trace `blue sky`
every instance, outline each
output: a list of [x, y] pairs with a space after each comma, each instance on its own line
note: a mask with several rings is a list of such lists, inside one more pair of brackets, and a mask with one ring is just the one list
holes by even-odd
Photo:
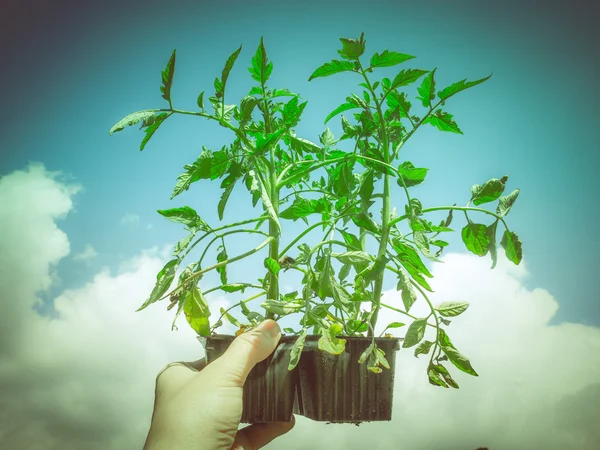
[[[487, 431], [498, 417], [516, 427], [510, 416], [517, 407], [502, 402], [525, 382], [523, 400], [540, 406], [559, 383], [537, 386], [523, 374], [541, 367], [556, 371], [554, 359], [562, 357], [565, 391], [552, 405], [559, 412], [566, 403], [579, 412], [589, 394], [598, 395], [599, 376], [590, 355], [597, 353], [600, 321], [600, 291], [595, 280], [600, 242], [592, 233], [599, 216], [597, 208], [600, 129], [596, 77], [600, 67], [596, 44], [600, 39], [591, 3], [443, 1], [247, 2], [161, 1], [9, 1], [0, 23], [0, 76], [3, 104], [0, 110], [0, 204], [5, 211], [0, 220], [0, 250], [7, 255], [0, 266], [0, 287], [7, 289], [0, 303], [14, 326], [7, 342], [16, 344], [21, 316], [40, 324], [40, 329], [25, 328], [33, 337], [45, 330], [67, 346], [69, 333], [84, 333], [100, 350], [105, 335], [93, 325], [74, 325], [76, 319], [122, 313], [124, 325], [170, 341], [170, 346], [131, 344], [133, 334], [105, 338], [138, 352], [139, 367], [130, 370], [139, 377], [174, 358], [192, 355], [198, 344], [169, 331], [172, 318], [162, 307], [129, 316], [152, 288], [152, 279], [169, 255], [163, 250], [184, 236], [183, 228], [160, 217], [155, 211], [188, 204], [214, 225], [220, 189], [202, 181], [174, 200], [168, 200], [183, 166], [194, 161], [204, 146], [214, 151], [231, 142], [231, 133], [198, 117], [173, 116], [164, 123], [141, 154], [139, 148], [144, 133], [133, 126], [109, 137], [109, 129], [124, 116], [137, 110], [167, 107], [160, 93], [160, 75], [174, 48], [178, 53], [172, 96], [175, 107], [195, 111], [198, 93], [212, 94], [214, 77], [220, 76], [225, 60], [240, 44], [244, 46], [228, 81], [226, 103], [238, 103], [254, 83], [247, 70], [262, 36], [274, 69], [268, 86], [289, 89], [309, 102], [295, 133], [316, 143], [327, 125], [338, 138], [342, 132], [339, 117], [324, 125], [324, 117], [353, 93], [361, 93], [354, 73], [307, 81], [316, 67], [339, 57], [340, 37], [356, 38], [365, 31], [366, 57], [386, 49], [417, 56], [401, 68], [435, 69], [438, 89], [465, 78], [475, 80], [494, 73], [490, 80], [451, 99], [446, 106], [465, 135], [443, 133], [431, 127], [420, 129], [403, 148], [401, 158], [430, 169], [426, 182], [412, 191], [426, 207], [468, 203], [471, 185], [508, 175], [507, 191], [522, 190], [506, 221], [523, 242], [524, 267], [514, 268], [504, 261], [491, 275], [489, 255], [483, 262], [467, 255], [458, 232], [448, 238], [450, 256], [431, 285], [441, 293], [495, 303], [472, 313], [471, 325], [497, 316], [498, 326], [481, 327], [477, 339], [500, 346], [498, 359], [522, 368], [519, 375], [500, 377], [504, 366], [489, 365], [488, 381], [477, 388], [467, 382], [464, 395], [474, 403], [488, 391], [489, 423], [480, 424]], [[225, 211], [226, 222], [251, 212], [241, 189]], [[517, 448], [519, 429], [510, 435], [480, 435], [508, 448]], [[532, 425], [540, 437], [561, 420], [558, 412], [554, 419]], [[232, 274], [258, 276], [263, 272], [254, 266], [231, 266]], [[135, 448], [132, 435], [97, 448]], [[31, 319], [10, 295], [42, 311]], [[62, 316], [74, 323], [61, 328], [43, 318]], [[229, 254], [242, 253], [250, 244], [232, 240]], [[397, 67], [370, 74], [374, 80], [395, 75]], [[24, 333], [22, 346], [46, 364]], [[396, 190], [393, 202], [400, 212], [404, 207], [402, 191]], [[427, 396], [426, 385], [400, 395]], [[37, 403], [32, 398], [20, 417], [25, 419]], [[440, 410], [454, 411], [452, 401], [440, 400]], [[461, 333], [466, 343], [474, 338], [468, 325]], [[455, 230], [462, 228], [465, 216], [455, 215]], [[97, 299], [106, 310], [90, 306], [86, 299]], [[600, 437], [583, 424], [590, 442]], [[15, 280], [22, 280], [32, 292], [17, 289]], [[415, 106], [416, 84], [406, 92]], [[491, 379], [505, 387], [491, 394]], [[573, 373], [592, 368], [576, 383]], [[486, 358], [483, 348], [472, 347], [471, 353]], [[538, 413], [522, 405], [525, 419]], [[17, 439], [12, 448], [34, 448]], [[414, 384], [426, 380], [421, 366]], [[290, 232], [300, 230], [304, 225], [288, 223]], [[584, 440], [572, 441], [574, 448], [586, 448]], [[518, 346], [539, 349], [532, 356]], [[122, 306], [108, 306], [106, 295]], [[475, 409], [464, 409], [466, 423]], [[446, 215], [430, 215], [434, 223]], [[569, 353], [580, 344], [582, 353]], [[143, 420], [134, 429], [143, 433]], [[575, 436], [578, 424], [567, 430]], [[295, 287], [293, 277], [284, 286]], [[124, 355], [109, 353], [116, 361]], [[82, 443], [73, 437], [72, 448]], [[395, 288], [393, 279], [384, 288]], [[466, 400], [454, 397], [457, 406]]]
[[[479, 2], [305, 2], [302, 7], [292, 2], [262, 2], [261, 6], [238, 2], [175, 2], [168, 9], [151, 0], [141, 8], [108, 2], [98, 5], [64, 2], [65, 9], [44, 7], [30, 13], [32, 23], [3, 42], [5, 105], [2, 114], [0, 170], [3, 175], [38, 160], [50, 170], [64, 171], [83, 186], [74, 211], [61, 225], [68, 232], [75, 254], [91, 244], [98, 254], [87, 266], [68, 258], [57, 266], [63, 287], [82, 283], [101, 266], [112, 266], [142, 248], [174, 242], [183, 231], [154, 212], [188, 202], [214, 216], [216, 196], [205, 183], [195, 194], [168, 201], [173, 184], [183, 165], [195, 160], [203, 145], [216, 149], [232, 140], [220, 127], [196, 117], [174, 116], [167, 121], [141, 155], [138, 150], [143, 133], [132, 128], [110, 137], [106, 131], [126, 114], [140, 109], [166, 107], [159, 91], [160, 75], [174, 47], [178, 54], [173, 99], [178, 108], [195, 110], [195, 99], [201, 90], [210, 90], [227, 57], [242, 43], [243, 49], [229, 80], [228, 101], [237, 103], [253, 84], [246, 69], [262, 35], [274, 70], [270, 85], [289, 88], [309, 101], [297, 134], [314, 141], [324, 129], [323, 118], [353, 92], [360, 92], [352, 73], [308, 82], [312, 70], [336, 57], [340, 37], [358, 37], [363, 30], [367, 41], [367, 55], [387, 49], [418, 56], [405, 67], [434, 69], [440, 88], [464, 78], [477, 79], [493, 73], [491, 80], [456, 97], [447, 106], [465, 135], [444, 134], [432, 128], [420, 130], [403, 149], [405, 157], [418, 166], [431, 168], [427, 183], [416, 191], [426, 205], [467, 204], [470, 185], [509, 174], [508, 189], [521, 188], [520, 196], [508, 219], [524, 243], [524, 254], [532, 274], [531, 282], [543, 285], [558, 298], [561, 306], [555, 321], [568, 320], [592, 324], [600, 323], [598, 284], [591, 283], [600, 242], [593, 239], [591, 227], [599, 219], [593, 196], [597, 192], [598, 136], [597, 91], [591, 88], [598, 64], [584, 10], [574, 4], [568, 8], [533, 2], [492, 4]], [[338, 137], [341, 130], [339, 118], [327, 124]], [[395, 68], [389, 68], [378, 76], [393, 76]], [[458, 239], [451, 250], [464, 251]]]

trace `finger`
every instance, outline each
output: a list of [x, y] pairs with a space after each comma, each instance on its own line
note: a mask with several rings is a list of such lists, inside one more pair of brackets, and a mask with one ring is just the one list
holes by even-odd
[[292, 415], [290, 422], [263, 423], [250, 425], [238, 431], [234, 444], [232, 448], [236, 450], [258, 450], [269, 443], [276, 438], [290, 431], [295, 426], [295, 417]]
[[225, 353], [211, 364], [216, 370], [217, 366], [225, 381], [232, 382], [240, 387], [244, 384], [249, 373], [256, 364], [264, 360], [274, 351], [281, 337], [281, 331], [278, 324], [272, 320], [266, 320], [255, 328], [238, 336], [232, 343]]

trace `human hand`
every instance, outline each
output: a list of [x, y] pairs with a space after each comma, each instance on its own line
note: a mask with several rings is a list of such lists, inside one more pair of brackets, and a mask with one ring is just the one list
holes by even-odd
[[274, 320], [267, 320], [255, 328], [238, 336], [223, 355], [207, 365], [205, 359], [190, 363], [180, 362], [170, 364], [157, 375], [154, 409], [150, 428], [144, 450], [256, 450], [267, 444], [275, 438], [286, 433], [293, 428], [295, 421], [293, 416], [290, 422], [255, 424], [246, 427], [238, 431], [242, 410], [243, 386], [250, 371], [258, 363], [266, 358], [274, 351], [281, 337], [281, 330]]

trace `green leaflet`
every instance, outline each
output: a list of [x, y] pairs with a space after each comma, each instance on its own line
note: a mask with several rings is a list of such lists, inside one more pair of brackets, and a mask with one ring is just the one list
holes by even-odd
[[453, 317], [457, 316], [461, 314], [468, 308], [469, 304], [468, 302], [444, 302], [435, 308], [442, 316], [447, 317]]
[[339, 61], [335, 60], [324, 64], [313, 72], [308, 81], [310, 81], [315, 78], [321, 77], [325, 77], [330, 76], [334, 74], [346, 71], [354, 71], [354, 64], [348, 61]]
[[392, 52], [385, 50], [380, 54], [376, 53], [371, 57], [370, 64], [370, 68], [383, 67], [391, 67], [409, 60], [416, 58], [411, 55]]
[[342, 353], [345, 348], [346, 340], [337, 337], [342, 331], [342, 326], [336, 323], [332, 323], [328, 329], [323, 330], [323, 334], [318, 342], [318, 349], [329, 353], [334, 355], [338, 355]]
[[166, 293], [173, 281], [176, 272], [182, 259], [176, 258], [166, 263], [166, 265], [157, 273], [157, 280], [149, 298], [145, 301], [141, 307], [136, 310], [136, 312], [141, 311], [151, 304], [157, 301]]
[[429, 352], [431, 347], [433, 346], [434, 342], [427, 340], [423, 340], [416, 348], [414, 354], [415, 357], [419, 357], [417, 356], [421, 354], [427, 355]]
[[509, 212], [512, 206], [516, 200], [520, 192], [520, 189], [516, 189], [507, 196], [500, 197], [496, 212], [502, 217], [506, 216]]
[[399, 87], [406, 86], [418, 80], [418, 79], [429, 71], [418, 69], [406, 69], [399, 72], [394, 79], [391, 84], [390, 90], [394, 90]]
[[[398, 170], [407, 188], [418, 185], [422, 183], [425, 179], [427, 173], [429, 169], [425, 168], [415, 168], [413, 164], [409, 161], [405, 161], [399, 166]], [[398, 179], [398, 184], [402, 186], [400, 179]]]
[[188, 206], [173, 208], [166, 210], [158, 210], [157, 212], [172, 222], [181, 223], [191, 228], [199, 228], [202, 226], [206, 226], [205, 222], [200, 218], [194, 209]]
[[343, 46], [342, 50], [338, 50], [338, 54], [344, 58], [352, 60], [356, 60], [364, 53], [366, 41], [364, 39], [364, 31], [359, 39], [339, 38]]
[[198, 288], [195, 288], [189, 292], [186, 298], [183, 309], [186, 318], [191, 327], [195, 331], [201, 336], [210, 336], [210, 329], [209, 318], [211, 314], [207, 303], [202, 294]]
[[126, 116], [114, 125], [109, 131], [109, 135], [122, 130], [127, 126], [131, 126], [135, 125], [141, 121], [145, 121], [155, 116], [156, 113], [161, 110], [155, 109], [151, 110], [144, 110], [135, 112], [130, 114]]
[[297, 365], [300, 359], [305, 342], [306, 337], [308, 332], [308, 328], [303, 328], [295, 343], [290, 351], [290, 361], [288, 366], [288, 370], [294, 369]]
[[160, 88], [161, 93], [163, 98], [168, 101], [171, 107], [171, 89], [174, 75], [175, 71], [176, 49], [174, 49], [172, 54], [170, 58], [164, 71], [162, 71], [162, 84]]
[[522, 243], [516, 234], [517, 233], [505, 231], [502, 238], [501, 245], [505, 250], [506, 255], [508, 259], [516, 265], [518, 265], [522, 259]]
[[477, 224], [470, 222], [462, 229], [461, 236], [466, 248], [477, 256], [485, 256], [489, 250], [490, 238], [486, 232], [487, 227], [482, 224]]
[[477, 206], [494, 201], [500, 197], [504, 190], [506, 181], [509, 178], [505, 176], [501, 179], [491, 179], [486, 182], [482, 186], [478, 185], [474, 185], [471, 189], [471, 195], [472, 193], [471, 201]]
[[371, 263], [372, 259], [368, 252], [362, 251], [350, 251], [343, 253], [332, 253], [331, 256], [337, 259], [344, 264], [356, 265], [357, 264]]
[[438, 92], [438, 96], [440, 100], [444, 101], [459, 92], [467, 89], [474, 86], [482, 83], [491, 77], [491, 73], [489, 76], [475, 81], [467, 82], [466, 79], [462, 80], [451, 85], [445, 88]]
[[271, 274], [276, 275], [278, 274], [281, 268], [277, 261], [274, 259], [270, 257], [269, 257], [264, 260], [264, 265], [268, 270]]
[[459, 134], [463, 134], [456, 123], [452, 119], [453, 115], [442, 111], [438, 109], [434, 114], [426, 118], [423, 122], [425, 124], [430, 124], [436, 127], [441, 131], [451, 132]]
[[424, 336], [427, 323], [427, 319], [417, 319], [410, 325], [407, 331], [402, 347], [404, 348], [408, 348], [418, 344], [422, 340]]
[[420, 95], [416, 98], [421, 101], [424, 107], [428, 108], [431, 107], [431, 103], [435, 98], [435, 83], [434, 76], [436, 69], [434, 69], [423, 79], [422, 83], [418, 89]]
[[[221, 266], [216, 269], [220, 276], [220, 280], [222, 285], [226, 285], [227, 283], [227, 265], [225, 264], [225, 265]], [[220, 262], [227, 261], [228, 257], [228, 255], [225, 248], [223, 246], [223, 248], [217, 255], [217, 262]]]
[[261, 37], [261, 40], [254, 57], [252, 59], [252, 66], [248, 69], [254, 80], [264, 85], [268, 81], [273, 69], [273, 65], [270, 61], [269, 63], [263, 41], [263, 37]]
[[329, 120], [342, 112], [353, 109], [356, 109], [360, 107], [356, 105], [349, 103], [345, 103], [335, 108], [332, 112], [328, 114], [324, 122], [326, 125]]

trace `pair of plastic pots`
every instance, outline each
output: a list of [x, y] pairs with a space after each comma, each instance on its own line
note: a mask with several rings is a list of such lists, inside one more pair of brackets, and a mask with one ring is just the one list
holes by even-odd
[[[375, 338], [377, 346], [384, 351], [391, 368], [377, 374], [367, 370], [367, 364], [358, 364], [360, 356], [372, 342], [371, 338], [359, 337], [343, 337], [346, 341], [345, 351], [339, 355], [334, 355], [318, 350], [317, 343], [320, 336], [306, 336], [305, 345], [297, 367], [289, 372], [290, 353], [297, 336], [283, 336], [274, 352], [251, 371], [244, 386], [242, 423], [259, 423], [289, 421], [293, 413], [318, 421], [325, 421], [333, 423], [354, 423], [391, 420], [394, 382], [396, 352], [400, 347], [398, 338]], [[214, 361], [226, 351], [235, 337], [228, 335], [214, 335], [206, 338], [205, 346], [207, 363]]]

